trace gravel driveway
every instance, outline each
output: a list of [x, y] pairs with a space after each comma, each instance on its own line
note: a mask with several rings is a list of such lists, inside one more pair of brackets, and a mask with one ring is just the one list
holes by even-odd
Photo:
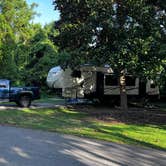
[[[39, 103], [32, 103], [30, 107], [30, 108], [34, 109], [43, 108], [56, 108], [61, 106], [64, 105], [60, 103], [60, 104], [47, 103], [43, 103], [41, 102]], [[14, 103], [0, 103], [0, 110], [11, 110], [15, 109], [17, 110], [21, 110], [24, 109], [18, 106]]]

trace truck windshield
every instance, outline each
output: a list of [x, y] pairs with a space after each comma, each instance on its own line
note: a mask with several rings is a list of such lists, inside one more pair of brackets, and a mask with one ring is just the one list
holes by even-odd
[[9, 81], [7, 80], [0, 80], [0, 88], [9, 88]]

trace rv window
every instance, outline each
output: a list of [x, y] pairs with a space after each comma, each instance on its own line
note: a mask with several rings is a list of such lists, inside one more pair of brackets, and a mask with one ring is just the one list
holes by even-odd
[[151, 88], [156, 88], [156, 86], [153, 82], [151, 85]]
[[81, 71], [75, 70], [74, 70], [71, 75], [72, 77], [77, 78], [81, 78]]
[[135, 86], [135, 84], [136, 78], [132, 76], [126, 76], [126, 86]]
[[106, 75], [105, 78], [105, 85], [108, 86], [118, 86], [118, 78], [114, 75]]

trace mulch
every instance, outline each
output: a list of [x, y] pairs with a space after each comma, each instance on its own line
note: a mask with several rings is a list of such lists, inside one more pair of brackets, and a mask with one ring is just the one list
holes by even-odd
[[143, 124], [141, 125], [149, 124], [158, 125], [158, 124], [162, 125], [166, 125], [166, 110], [163, 110], [159, 108], [135, 108], [137, 107], [129, 108], [127, 112], [122, 110], [118, 107], [111, 108], [109, 107], [98, 106], [80, 105], [72, 105], [70, 108], [74, 109], [76, 111], [83, 112], [87, 113], [90, 117], [96, 118], [98, 120], [106, 121], [112, 123], [110, 122], [116, 123], [114, 122], [123, 123], [131, 124], [129, 123], [136, 124]]

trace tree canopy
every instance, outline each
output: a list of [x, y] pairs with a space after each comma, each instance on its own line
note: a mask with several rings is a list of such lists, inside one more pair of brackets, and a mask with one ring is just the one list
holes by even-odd
[[[98, 66], [102, 66], [108, 63], [119, 76], [126, 71], [134, 75], [139, 75], [147, 77], [153, 77], [160, 71], [162, 62], [166, 55], [165, 51], [161, 51], [166, 37], [166, 29], [165, 25], [166, 21], [166, 5], [164, 1], [156, 0], [158, 1], [142, 0], [76, 0], [54, 0], [55, 9], [59, 10], [61, 14], [60, 20], [56, 22], [56, 27], [59, 31], [59, 35], [55, 39], [62, 52], [61, 56], [63, 60], [59, 61], [71, 67], [78, 66], [83, 63], [87, 63], [94, 64]], [[125, 82], [121, 89], [125, 88]]]
[[35, 83], [41, 85], [45, 85], [45, 80], [48, 70], [53, 66], [59, 64], [63, 67], [69, 67], [74, 68], [86, 63], [98, 66], [110, 65], [119, 77], [124, 69], [134, 75], [148, 77], [155, 77], [157, 72], [165, 71], [166, 57], [165, 59], [166, 51], [165, 47], [166, 39], [166, 5], [164, 1], [160, 0], [107, 0], [54, 0], [55, 9], [60, 10], [60, 19], [54, 23], [51, 23], [43, 27], [39, 24], [34, 24], [32, 21], [36, 13], [34, 9], [35, 9], [36, 4], [28, 5], [25, 0], [1, 0], [0, 3], [0, 63], [1, 67], [0, 74], [0, 78], [7, 78], [19, 83], [27, 82], [29, 84]]
[[57, 64], [57, 55], [58, 49], [49, 38], [49, 34], [50, 36], [57, 33], [55, 31], [51, 31], [53, 26], [52, 25], [54, 24], [50, 23], [51, 24], [47, 25], [43, 28], [40, 27], [36, 29], [35, 35], [32, 37], [29, 43], [29, 57], [28, 62], [25, 66], [25, 72], [24, 78], [26, 81], [26, 83], [30, 84], [32, 83], [37, 86], [44, 86], [46, 82], [46, 79], [48, 72], [50, 69], [51, 68]]
[[163, 40], [165, 37], [165, 3], [161, 1], [136, 0], [132, 1], [128, 0], [123, 1], [119, 0], [112, 1], [108, 0], [72, 0], [68, 1], [58, 0], [54, 1], [56, 9], [60, 10], [61, 16], [60, 21], [56, 22], [56, 26], [59, 30], [59, 36], [55, 39], [62, 51], [70, 53], [71, 58], [69, 65], [73, 65], [83, 63], [92, 63], [98, 65], [109, 64], [116, 70], [126, 69], [133, 72], [138, 72], [151, 75], [152, 69], [156, 70], [158, 65], [160, 64], [163, 59], [164, 54], [160, 51], [162, 46]]
[[1, 56], [0, 61], [1, 68], [0, 73], [1, 77], [8, 78], [15, 80], [17, 80], [19, 76], [17, 73], [18, 73], [17, 62], [18, 58], [18, 54], [20, 54], [20, 56], [24, 56], [19, 52], [20, 48], [26, 45], [27, 41], [30, 37], [31, 31], [31, 26], [30, 21], [32, 18], [34, 14], [33, 8], [34, 4], [32, 6], [28, 6], [26, 2], [23, 0], [2, 0], [4, 1], [0, 1], [0, 19], [1, 23], [0, 28], [0, 58]]
[[56, 31], [53, 27], [53, 22], [43, 27], [39, 24], [34, 24], [33, 21], [34, 16], [36, 15], [35, 8], [38, 5], [34, 3], [29, 6], [25, 0], [0, 0], [0, 23], [1, 21], [0, 28], [0, 62], [1, 68], [0, 73], [0, 77], [10, 79], [16, 84], [35, 84], [35, 83], [39, 85], [46, 86], [45, 82], [47, 74], [49, 70], [52, 66], [56, 65], [56, 54], [58, 49], [53, 43], [52, 38], [56, 36]]

